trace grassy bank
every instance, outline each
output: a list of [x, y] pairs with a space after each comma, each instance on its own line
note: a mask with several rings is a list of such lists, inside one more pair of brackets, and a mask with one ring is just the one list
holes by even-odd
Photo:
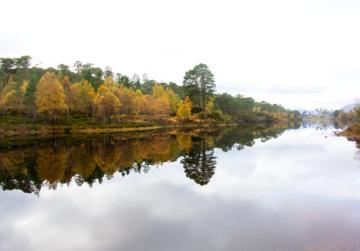
[[54, 135], [81, 134], [113, 133], [120, 132], [145, 131], [166, 128], [186, 128], [205, 127], [216, 126], [237, 125], [233, 122], [229, 122], [210, 120], [199, 120], [197, 119], [185, 121], [180, 121], [168, 119], [157, 119], [157, 120], [146, 118], [130, 120], [126, 120], [114, 123], [105, 123], [97, 121], [93, 121], [82, 118], [68, 118], [60, 119], [55, 124], [40, 118], [34, 119], [10, 116], [8, 117], [0, 117], [0, 137], [25, 136], [33, 136], [37, 135], [42, 136]]
[[11, 115], [5, 116], [0, 116], [0, 139], [6, 137], [18, 137], [64, 135], [79, 134], [92, 134], [109, 133], [126, 132], [147, 131], [159, 129], [174, 128], [193, 128], [231, 126], [237, 125], [244, 126], [257, 126], [279, 124], [286, 124], [290, 122], [297, 122], [292, 120], [288, 120], [284, 118], [274, 118], [266, 114], [260, 113], [251, 115], [245, 114], [236, 120], [228, 119], [200, 118], [197, 116], [191, 116], [191, 118], [186, 120], [181, 120], [174, 117], [160, 117], [156, 118], [152, 116], [142, 116], [122, 117], [116, 120], [110, 121], [112, 122], [95, 120], [82, 116], [59, 117], [55, 123], [43, 117], [31, 118], [24, 116]]

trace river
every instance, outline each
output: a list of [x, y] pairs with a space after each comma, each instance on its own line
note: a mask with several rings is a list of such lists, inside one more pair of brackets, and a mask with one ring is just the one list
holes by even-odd
[[324, 127], [314, 125], [295, 128], [278, 127], [244, 128], [222, 128], [218, 130], [169, 130], [152, 132], [57, 138], [20, 140], [9, 141], [1, 145], [0, 158], [0, 250], [37, 250], [132, 250], [171, 251], [184, 250], [204, 251], [217, 250], [262, 251], [360, 251], [360, 154], [355, 142], [334, 135], [335, 129], [331, 126]]

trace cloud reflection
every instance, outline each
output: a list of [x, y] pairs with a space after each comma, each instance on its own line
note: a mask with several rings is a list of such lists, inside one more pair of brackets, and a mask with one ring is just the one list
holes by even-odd
[[[43, 189], [39, 198], [15, 191], [0, 192], [1, 205], [0, 250], [176, 250], [244, 250], [265, 251], [280, 250], [303, 251], [338, 250], [360, 250], [360, 242], [357, 236], [360, 230], [360, 196], [358, 192], [360, 177], [357, 161], [350, 157], [356, 149], [353, 144], [342, 138], [329, 137], [325, 138], [316, 130], [310, 128], [296, 131], [287, 131], [281, 136], [270, 141], [257, 143], [240, 151], [234, 149], [226, 152], [216, 149], [217, 163], [216, 172], [207, 186], [200, 186], [185, 177], [181, 164], [181, 158], [174, 162], [164, 164], [159, 168], [151, 169], [148, 175], [132, 175], [125, 177], [118, 175], [103, 183], [80, 187], [61, 185], [55, 190]], [[309, 145], [309, 150], [299, 156], [296, 145], [301, 152]]]

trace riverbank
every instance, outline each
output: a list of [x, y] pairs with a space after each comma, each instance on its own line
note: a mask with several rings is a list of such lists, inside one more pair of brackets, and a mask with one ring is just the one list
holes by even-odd
[[59, 120], [55, 125], [39, 119], [26, 119], [19, 117], [0, 117], [0, 139], [6, 137], [13, 137], [22, 136], [26, 137], [31, 136], [66, 135], [73, 134], [94, 134], [109, 133], [126, 132], [147, 131], [160, 129], [177, 128], [215, 127], [226, 126], [233, 126], [238, 124], [232, 122], [228, 122], [209, 120], [201, 120], [183, 121], [183, 122], [172, 120], [154, 120], [150, 121], [144, 120], [124, 121], [115, 123], [104, 123], [96, 121], [80, 120], [68, 119], [63, 121]]
[[126, 118], [110, 123], [103, 122], [80, 117], [61, 118], [55, 124], [41, 118], [33, 118], [31, 119], [19, 116], [0, 116], [0, 140], [4, 138], [13, 137], [51, 136], [56, 135], [89, 134], [116, 133], [125, 132], [151, 131], [152, 130], [178, 128], [203, 128], [216, 127], [239, 126], [246, 126], [265, 127], [276, 124], [286, 124], [290, 122], [272, 118], [268, 116], [257, 116], [251, 119], [243, 119], [238, 121], [230, 120], [200, 119], [194, 116], [191, 120], [180, 120], [173, 118], [160, 118], [156, 119], [149, 117], [140, 117]]
[[360, 141], [360, 123], [357, 123], [350, 126], [345, 130], [337, 134], [340, 136], [344, 136], [348, 138], [350, 140]]

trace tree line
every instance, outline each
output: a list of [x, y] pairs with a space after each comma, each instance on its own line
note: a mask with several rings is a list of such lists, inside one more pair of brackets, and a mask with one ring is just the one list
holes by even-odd
[[31, 118], [40, 117], [56, 122], [59, 117], [64, 118], [84, 117], [93, 120], [114, 123], [128, 119], [156, 119], [165, 118], [177, 121], [184, 121], [208, 119], [225, 121], [244, 120], [255, 120], [259, 115], [266, 119], [293, 119], [299, 116], [298, 112], [288, 110], [280, 105], [258, 102], [251, 98], [240, 95], [234, 96], [226, 93], [216, 94], [214, 76], [206, 64], [199, 64], [185, 73], [182, 86], [172, 82], [166, 83], [152, 80], [145, 74], [141, 77], [136, 73], [132, 78], [119, 73], [114, 73], [110, 67], [101, 68], [89, 63], [84, 64], [78, 61], [71, 67], [62, 63], [55, 68], [44, 68], [37, 65], [31, 65], [31, 56], [23, 56], [19, 58], [0, 58], [0, 110], [3, 115], [19, 115]]
[[359, 123], [360, 121], [360, 105], [358, 105], [351, 110], [347, 112], [342, 110], [336, 110], [331, 114], [335, 119], [335, 120], [341, 124], [346, 125], [357, 123]]

